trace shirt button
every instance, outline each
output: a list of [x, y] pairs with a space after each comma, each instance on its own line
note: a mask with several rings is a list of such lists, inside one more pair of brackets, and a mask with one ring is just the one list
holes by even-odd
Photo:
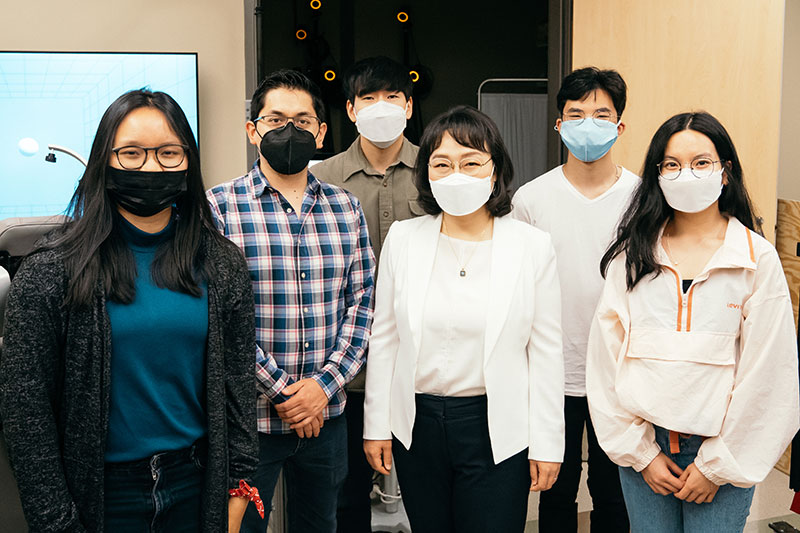
[[304, 308], [303, 309], [303, 313], [308, 313], [308, 308], [306, 307]]
[[300, 277], [303, 279], [305, 279], [306, 275], [305, 272], [301, 272]]
[[383, 213], [383, 217], [386, 218], [390, 217], [389, 216], [389, 212], [388, 211], [384, 211]]
[[683, 308], [687, 307], [687, 302], [684, 300], [682, 303], [682, 307], [685, 307]]
[[386, 181], [383, 182], [383, 187], [386, 187], [384, 188], [388, 187], [388, 182]]
[[311, 345], [310, 344], [309, 342], [305, 342], [304, 344], [305, 348], [307, 348]]
[[288, 213], [292, 213], [293, 209], [290, 207], [291, 208], [287, 208], [286, 212]]

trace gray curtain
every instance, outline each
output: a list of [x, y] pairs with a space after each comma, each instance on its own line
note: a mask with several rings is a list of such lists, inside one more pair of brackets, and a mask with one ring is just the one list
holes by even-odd
[[547, 128], [552, 126], [547, 124], [547, 94], [482, 93], [480, 105], [481, 110], [493, 119], [497, 125], [512, 159], [515, 171], [514, 184], [515, 189], [547, 171]]

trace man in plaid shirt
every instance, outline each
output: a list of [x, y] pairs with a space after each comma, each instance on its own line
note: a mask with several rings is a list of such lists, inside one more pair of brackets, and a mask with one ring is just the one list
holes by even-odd
[[[318, 87], [300, 72], [284, 70], [268, 75], [253, 94], [251, 120], [245, 125], [250, 142], [260, 148], [259, 161], [247, 175], [213, 188], [207, 193], [218, 229], [244, 251], [254, 286], [257, 336], [256, 375], [259, 394], [257, 407], [261, 461], [253, 481], [264, 501], [270, 502], [280, 469], [284, 468], [288, 489], [288, 522], [290, 531], [335, 532], [337, 494], [347, 472], [346, 424], [342, 415], [346, 399], [344, 387], [358, 372], [363, 363], [372, 320], [374, 260], [364, 215], [357, 198], [344, 190], [317, 180], [308, 169], [308, 161], [321, 146], [327, 127]], [[242, 527], [244, 533], [265, 533], [268, 520], [261, 520], [252, 505], [248, 507]]]

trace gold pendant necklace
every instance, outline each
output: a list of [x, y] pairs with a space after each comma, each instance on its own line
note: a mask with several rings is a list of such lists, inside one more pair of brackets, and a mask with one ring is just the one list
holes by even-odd
[[669, 260], [674, 266], [678, 266], [679, 265], [679, 261], [674, 260], [673, 257], [674, 257], [669, 245], [668, 238], [667, 240], [668, 235], [665, 234], [662, 239], [665, 245], [665, 250], [667, 254], [667, 256]]
[[[460, 266], [459, 276], [463, 278], [467, 275], [466, 267], [474, 254], [478, 246], [477, 244], [473, 247], [467, 258], [463, 263], [452, 244], [451, 240], [452, 238], [448, 234], [444, 217], [442, 219], [442, 226], [446, 236], [448, 237], [447, 241], [450, 249], [456, 259], [457, 262]], [[491, 219], [485, 226], [479, 237], [478, 242], [482, 242], [491, 223]]]

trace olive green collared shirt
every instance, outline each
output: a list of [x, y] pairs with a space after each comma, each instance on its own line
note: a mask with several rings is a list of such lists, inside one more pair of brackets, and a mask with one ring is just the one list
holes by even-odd
[[318, 179], [343, 188], [356, 196], [361, 203], [366, 219], [370, 238], [376, 258], [379, 261], [382, 245], [393, 222], [425, 214], [417, 202], [417, 191], [413, 181], [413, 175], [418, 148], [405, 138], [398, 156], [398, 160], [387, 168], [385, 176], [373, 168], [362, 151], [359, 136], [347, 150], [311, 167], [310, 171]]
[[[355, 195], [361, 204], [367, 223], [369, 236], [377, 262], [379, 259], [383, 243], [393, 222], [425, 214], [417, 200], [418, 193], [413, 181], [414, 170], [418, 148], [405, 138], [398, 156], [398, 160], [387, 168], [385, 175], [375, 170], [367, 159], [360, 146], [360, 135], [347, 150], [311, 167], [310, 172], [318, 179], [340, 187]], [[362, 370], [347, 386], [347, 390], [363, 392], [367, 373]]]

